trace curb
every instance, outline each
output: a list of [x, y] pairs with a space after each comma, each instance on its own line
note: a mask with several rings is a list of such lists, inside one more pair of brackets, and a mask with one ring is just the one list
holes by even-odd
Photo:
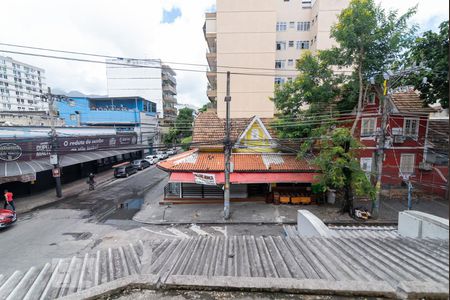
[[[150, 225], [159, 225], [163, 226], [166, 225], [189, 225], [193, 224], [206, 225], [296, 225], [298, 221], [269, 222], [245, 221], [193, 221], [189, 222], [185, 221], [183, 222], [172, 221], [174, 222], [166, 221], [144, 221], [133, 217], [133, 221], [143, 224]], [[393, 220], [389, 220], [377, 222], [364, 222], [364, 223], [353, 221], [329, 221], [325, 220], [324, 222], [327, 226], [331, 225], [346, 226], [398, 226], [398, 221]]]

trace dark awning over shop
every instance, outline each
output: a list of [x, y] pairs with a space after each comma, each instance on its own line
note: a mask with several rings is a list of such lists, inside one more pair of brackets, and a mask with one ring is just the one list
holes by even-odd
[[[49, 170], [53, 168], [48, 157], [42, 159], [29, 161], [20, 161], [0, 162], [0, 183], [15, 181], [27, 182], [35, 179], [35, 174], [39, 172]], [[60, 156], [60, 166], [63, 167], [77, 164], [100, 159], [133, 152], [137, 150], [108, 150], [106, 151], [101, 151], [65, 154]]]

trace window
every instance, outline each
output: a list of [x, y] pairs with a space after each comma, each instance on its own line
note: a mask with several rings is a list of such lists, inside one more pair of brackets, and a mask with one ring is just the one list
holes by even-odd
[[277, 22], [276, 27], [276, 31], [286, 31], [287, 29], [287, 23], [285, 22]]
[[361, 132], [361, 136], [369, 136], [374, 135], [374, 134], [376, 130], [376, 118], [362, 118]]
[[283, 69], [285, 66], [285, 60], [276, 60], [275, 63], [275, 68], [278, 69]]
[[257, 128], [253, 128], [251, 132], [251, 139], [254, 140], [259, 140], [260, 138], [259, 129]]
[[286, 42], [284, 41], [277, 41], [276, 44], [276, 50], [286, 50]]
[[309, 49], [309, 41], [297, 41], [297, 49]]
[[419, 120], [417, 119], [409, 118], [405, 118], [404, 121], [404, 131], [403, 131], [405, 136], [410, 137], [416, 139], [418, 135], [418, 128]]
[[312, 24], [308, 21], [309, 22], [297, 22], [297, 31], [309, 31], [310, 29], [310, 25]]
[[293, 66], [293, 59], [288, 59], [288, 61], [287, 65], [289, 66]]
[[274, 79], [275, 84], [284, 84], [285, 80], [284, 78], [280, 77], [275, 77], [275, 81]]
[[360, 163], [361, 169], [365, 172], [368, 179], [370, 178], [370, 174], [372, 170], [372, 157], [364, 157], [360, 158]]
[[295, 27], [295, 22], [289, 22], [289, 27], [290, 29], [294, 29]]
[[372, 93], [370, 95], [369, 93], [368, 100], [368, 104], [375, 104], [375, 95], [376, 94]]
[[294, 41], [289, 41], [289, 47], [294, 47]]
[[400, 165], [400, 172], [406, 174], [410, 174], [414, 173], [414, 166], [415, 158], [415, 154], [401, 154]]
[[302, 8], [311, 8], [311, 0], [302, 0]]

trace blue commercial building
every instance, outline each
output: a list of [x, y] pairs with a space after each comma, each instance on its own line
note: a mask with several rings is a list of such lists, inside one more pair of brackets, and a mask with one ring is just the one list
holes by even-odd
[[119, 132], [132, 131], [137, 133], [139, 143], [145, 145], [149, 145], [149, 149], [143, 152], [146, 153], [151, 152], [152, 145], [157, 142], [158, 136], [158, 119], [156, 109], [156, 103], [145, 99], [141, 97], [97, 97], [93, 98], [85, 97], [72, 97], [68, 99], [57, 101], [59, 117], [65, 120], [66, 126], [72, 126], [76, 127], [85, 126], [92, 126], [113, 127]]

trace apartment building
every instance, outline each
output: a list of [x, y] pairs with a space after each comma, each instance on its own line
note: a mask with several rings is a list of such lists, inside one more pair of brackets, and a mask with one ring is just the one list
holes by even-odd
[[161, 60], [145, 59], [109, 59], [106, 70], [107, 78], [107, 86], [108, 96], [113, 97], [133, 97], [138, 96], [150, 101], [156, 103], [158, 116], [162, 125], [171, 123], [175, 120], [177, 113], [175, 106], [177, 104], [176, 73], [167, 65], [162, 64]]
[[43, 69], [24, 63], [15, 60], [9, 57], [0, 56], [0, 111], [49, 111], [48, 103], [43, 96], [47, 89], [44, 76], [45, 72]]
[[206, 13], [204, 29], [205, 38], [208, 46], [207, 58], [209, 69], [207, 73], [208, 83], [207, 95], [211, 102], [217, 102], [217, 113], [220, 118], [225, 117], [225, 104], [224, 99], [226, 92], [226, 71], [232, 72], [231, 81], [231, 118], [251, 117], [255, 115], [261, 117], [273, 117], [275, 110], [274, 103], [269, 99], [274, 95], [275, 84], [283, 83], [295, 77], [297, 73], [295, 67], [296, 61], [304, 50], [313, 51], [330, 48], [334, 42], [330, 37], [331, 26], [337, 21], [338, 14], [349, 4], [349, 0], [233, 0], [216, 0], [216, 12]]

